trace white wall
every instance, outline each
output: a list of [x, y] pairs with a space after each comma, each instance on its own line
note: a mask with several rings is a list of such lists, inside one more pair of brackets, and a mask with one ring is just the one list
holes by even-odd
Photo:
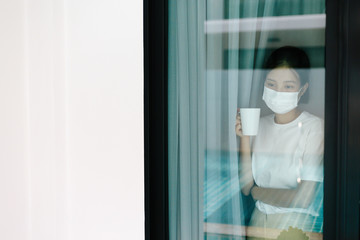
[[24, 23], [23, 2], [18, 0], [12, 1], [0, 1], [0, 29], [1, 33], [0, 42], [0, 146], [0, 189], [1, 193], [0, 202], [0, 239], [26, 239], [27, 233], [27, 226], [28, 206], [29, 202], [27, 198], [28, 192], [27, 156], [26, 134], [27, 118], [25, 88]]
[[0, 70], [0, 109], [2, 113], [0, 120], [0, 191], [0, 239], [37, 239], [144, 239], [143, 164], [143, 114], [142, 15], [142, 0], [125, 2], [110, 0], [13, 0], [0, 2]]
[[68, 154], [70, 166], [72, 204], [71, 209], [72, 235], [74, 239], [127, 239], [143, 239], [142, 223], [143, 209], [143, 136], [142, 95], [143, 91], [142, 82], [143, 77], [142, 64], [142, 1], [130, 1], [106, 0], [77, 0], [68, 2], [68, 57], [68, 113], [69, 131], [68, 135], [69, 145]]

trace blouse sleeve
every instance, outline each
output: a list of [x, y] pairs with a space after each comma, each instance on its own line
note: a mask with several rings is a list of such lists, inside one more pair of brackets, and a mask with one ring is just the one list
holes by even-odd
[[323, 163], [324, 141], [324, 127], [323, 120], [317, 118], [311, 126], [307, 135], [304, 153], [302, 160], [300, 175], [302, 180], [314, 181], [321, 182], [323, 181]]

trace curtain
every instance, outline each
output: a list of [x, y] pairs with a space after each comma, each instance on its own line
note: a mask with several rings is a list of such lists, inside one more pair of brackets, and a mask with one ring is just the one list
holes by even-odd
[[202, 205], [203, 181], [204, 143], [205, 99], [204, 91], [205, 87], [205, 37], [204, 32], [205, 10], [205, 0], [196, 0], [194, 1], [169, 1], [169, 82], [169, 107], [168, 111], [169, 137], [168, 153], [169, 157], [169, 203], [170, 239], [186, 240], [193, 239], [202, 239], [203, 218]]

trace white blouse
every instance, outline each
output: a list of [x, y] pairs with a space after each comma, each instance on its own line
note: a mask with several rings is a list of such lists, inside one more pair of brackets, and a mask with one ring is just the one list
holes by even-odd
[[[260, 119], [259, 130], [258, 135], [253, 139], [252, 150], [252, 169], [255, 182], [258, 186], [266, 188], [278, 188], [287, 189], [296, 188], [298, 183], [303, 180], [323, 182], [323, 153], [324, 133], [323, 120], [307, 112], [302, 112], [298, 118], [287, 124], [277, 124], [274, 120], [274, 114], [264, 117]], [[259, 210], [267, 214], [293, 212], [298, 212], [309, 213], [316, 216], [317, 214], [310, 206], [308, 209], [276, 207], [257, 200], [256, 206]]]

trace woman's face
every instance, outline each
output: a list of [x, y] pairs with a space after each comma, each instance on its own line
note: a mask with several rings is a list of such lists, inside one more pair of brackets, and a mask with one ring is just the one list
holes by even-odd
[[286, 67], [282, 68], [277, 68], [270, 71], [267, 76], [265, 81], [265, 85], [266, 87], [279, 92], [297, 92], [300, 90], [301, 84], [299, 77], [296, 71], [290, 68], [284, 68]]

